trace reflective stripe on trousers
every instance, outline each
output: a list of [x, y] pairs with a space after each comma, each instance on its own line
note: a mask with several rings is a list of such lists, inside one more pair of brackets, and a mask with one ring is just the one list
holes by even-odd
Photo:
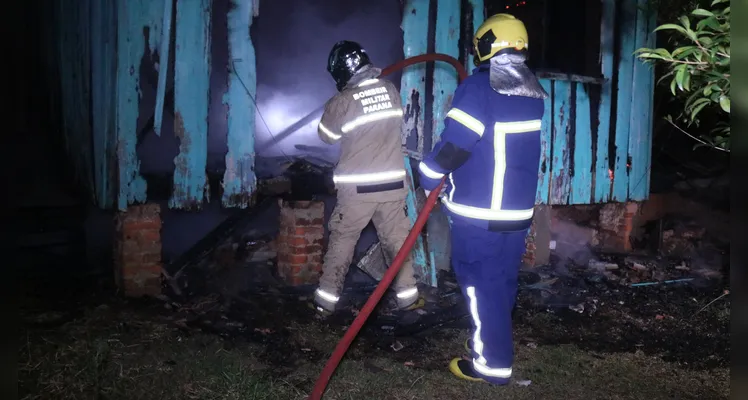
[[487, 381], [498, 384], [506, 384], [512, 372], [513, 354], [512, 327], [511, 313], [514, 306], [517, 290], [517, 279], [522, 255], [525, 250], [526, 231], [518, 232], [492, 232], [453, 218], [451, 225], [452, 267], [468, 304], [475, 330], [473, 336], [473, 367]]
[[403, 179], [406, 175], [406, 171], [402, 169], [372, 173], [354, 174], [343, 174], [345, 175], [338, 174], [334, 175], [333, 179], [334, 183], [350, 183], [359, 184], [378, 183], [394, 181], [399, 179]]

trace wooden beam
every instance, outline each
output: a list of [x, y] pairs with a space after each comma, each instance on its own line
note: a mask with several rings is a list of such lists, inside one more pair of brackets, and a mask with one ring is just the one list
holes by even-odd
[[91, 76], [93, 155], [94, 180], [96, 203], [101, 208], [111, 208], [114, 204], [115, 184], [117, 180], [115, 176], [116, 167], [114, 162], [117, 158], [116, 149], [116, 97], [111, 94], [116, 92], [117, 70], [117, 32], [116, 3], [106, 0], [92, 0], [90, 24], [91, 28]]
[[117, 1], [117, 80], [116, 131], [116, 147], [118, 178], [117, 208], [124, 211], [129, 204], [146, 202], [146, 183], [140, 174], [139, 162], [136, 151], [137, 135], [137, 122], [139, 114], [140, 90], [140, 68], [144, 57], [151, 57], [157, 47], [160, 38], [158, 34], [162, 20], [163, 4], [148, 0]]
[[182, 0], [177, 3], [175, 53], [175, 121], [174, 126], [175, 135], [180, 141], [179, 154], [174, 158], [175, 170], [172, 196], [169, 201], [169, 208], [186, 209], [201, 209], [206, 188], [207, 141], [210, 81], [211, 17], [212, 5], [210, 0]]
[[544, 106], [544, 112], [541, 124], [541, 151], [538, 175], [539, 176], [538, 187], [536, 197], [536, 204], [550, 204], [551, 167], [552, 167], [551, 149], [553, 125], [553, 104], [554, 100], [553, 91], [553, 81], [546, 79], [541, 79], [540, 84], [548, 94], [548, 98], [545, 99]]
[[629, 184], [628, 155], [629, 138], [631, 129], [630, 125], [632, 112], [633, 80], [634, 52], [636, 48], [635, 34], [637, 7], [636, 0], [625, 0], [621, 5], [621, 14], [618, 20], [621, 25], [619, 32], [620, 39], [617, 87], [617, 93], [615, 135], [615, 153], [613, 175], [614, 175], [610, 201], [627, 201]]
[[[630, 159], [628, 196], [630, 200], [644, 201], [649, 195], [649, 177], [651, 161], [650, 157], [652, 142], [652, 99], [654, 91], [653, 70], [651, 65], [635, 58], [633, 68], [630, 129], [628, 152], [628, 161]], [[648, 8], [648, 0], [637, 0], [637, 6], [635, 40], [635, 48], [647, 47], [651, 42], [650, 38], [655, 27], [650, 25], [652, 11]]]
[[573, 156], [574, 164], [573, 175], [571, 179], [569, 204], [590, 204], [592, 200], [593, 186], [592, 186], [593, 156], [594, 147], [592, 142], [591, 119], [591, 104], [587, 84], [580, 83], [576, 83], [576, 99], [575, 103], [576, 111], [574, 125], [575, 123]]
[[250, 29], [253, 17], [254, 3], [260, 0], [231, 0], [228, 15], [229, 74], [228, 89], [223, 100], [228, 108], [228, 134], [227, 138], [228, 152], [225, 159], [226, 169], [224, 174], [222, 203], [224, 207], [247, 208], [257, 187], [255, 172], [255, 116], [256, 106], [253, 99], [256, 94], [256, 63], [255, 52], [250, 35]]
[[597, 136], [594, 175], [594, 194], [593, 203], [603, 203], [608, 201], [610, 197], [611, 181], [609, 170], [609, 138], [611, 129], [613, 84], [612, 79], [614, 71], [615, 32], [616, 14], [616, 0], [602, 0], [601, 41], [601, 73], [605, 80], [602, 84], [601, 89], [600, 103], [598, 111]]
[[[400, 92], [405, 113], [402, 134], [402, 147], [407, 149], [407, 140], [411, 135], [416, 135], [418, 145], [415, 152], [422, 153], [424, 137], [425, 87], [426, 66], [422, 64], [417, 64], [406, 68], [402, 72]], [[404, 8], [402, 21], [404, 58], [425, 54], [428, 50], [429, 0], [407, 0]], [[433, 285], [431, 274], [426, 257], [423, 237], [419, 235], [411, 254], [413, 258], [414, 268], [422, 283]], [[411, 159], [405, 154], [405, 163], [409, 184], [409, 190], [406, 203], [408, 216], [412, 225], [416, 221], [419, 209], [415, 191], [415, 183], [413, 177], [413, 168], [417, 163], [411, 163]]]
[[[484, 0], [469, 0], [469, 3], [472, 9], [472, 31], [470, 36], [471, 40], [472, 40], [472, 37], [480, 26], [485, 20], [485, 11]], [[471, 51], [467, 58], [465, 67], [470, 75], [472, 74], [474, 67], [474, 56]], [[472, 41], [468, 41], [465, 45], [472, 49]]]
[[171, 26], [172, 18], [173, 0], [163, 0], [164, 4], [162, 27], [161, 44], [159, 54], [159, 60], [158, 79], [156, 97], [156, 103], [153, 128], [156, 135], [160, 137], [163, 116], [165, 93], [166, 95], [166, 84], [168, 73], [171, 36]]
[[563, 205], [568, 204], [570, 189], [570, 160], [572, 156], [570, 145], [569, 147], [572, 122], [572, 88], [573, 83], [568, 81], [554, 81], [553, 112], [553, 127], [551, 165], [550, 200], [549, 204], [558, 204]]

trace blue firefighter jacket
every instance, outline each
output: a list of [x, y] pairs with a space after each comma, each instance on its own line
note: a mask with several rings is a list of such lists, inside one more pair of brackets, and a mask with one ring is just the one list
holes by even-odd
[[447, 185], [441, 202], [450, 216], [492, 231], [518, 231], [527, 229], [531, 224], [537, 189], [540, 153], [541, 120], [544, 112], [544, 100], [535, 98], [501, 95], [490, 87], [488, 67], [479, 68], [459, 85], [453, 97], [451, 108], [445, 119], [445, 128], [441, 136], [441, 140], [419, 165], [420, 183], [427, 192], [435, 189], [442, 177], [447, 176]]

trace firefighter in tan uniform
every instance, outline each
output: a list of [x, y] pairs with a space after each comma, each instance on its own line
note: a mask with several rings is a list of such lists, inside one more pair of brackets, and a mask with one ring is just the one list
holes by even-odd
[[[362, 230], [372, 220], [388, 260], [392, 260], [404, 242], [412, 226], [406, 212], [407, 181], [403, 155], [401, 149], [401, 130], [403, 114], [399, 92], [392, 83], [379, 77], [381, 70], [372, 65], [364, 49], [356, 42], [342, 41], [334, 45], [328, 60], [328, 70], [336, 82], [339, 93], [327, 102], [318, 129], [319, 137], [327, 144], [341, 143], [341, 154], [332, 179], [337, 190], [337, 203], [329, 221], [330, 238], [319, 286], [314, 295], [314, 306], [319, 314], [328, 315], [334, 311], [337, 304]], [[409, 255], [393, 285], [394, 293], [399, 309], [411, 309], [420, 305], [412, 264], [412, 257]]]

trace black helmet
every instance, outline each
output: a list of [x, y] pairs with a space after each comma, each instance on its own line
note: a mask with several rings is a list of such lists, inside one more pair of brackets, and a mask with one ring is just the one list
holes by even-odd
[[350, 41], [340, 41], [333, 46], [329, 56], [327, 69], [335, 81], [338, 91], [342, 91], [350, 79], [360, 70], [365, 66], [372, 64], [366, 52], [358, 43]]

